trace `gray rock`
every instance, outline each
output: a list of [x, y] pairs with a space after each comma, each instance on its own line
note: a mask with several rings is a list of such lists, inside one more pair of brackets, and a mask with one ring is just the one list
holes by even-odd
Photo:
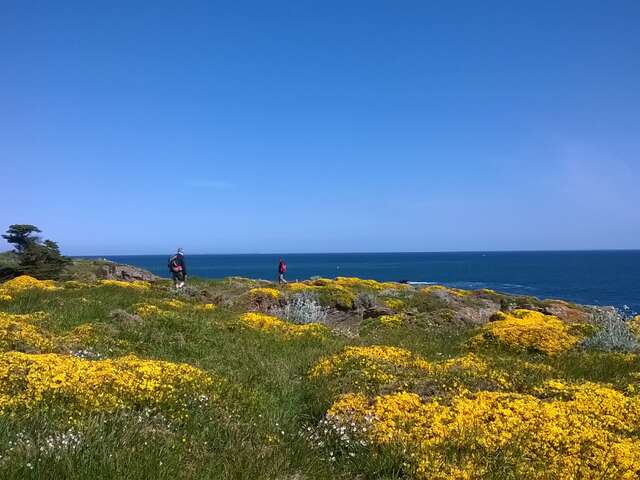
[[472, 326], [480, 326], [490, 321], [491, 317], [500, 311], [500, 303], [486, 299], [475, 299], [473, 306], [463, 304], [461, 302], [452, 310], [455, 312], [453, 318], [458, 322]]
[[109, 316], [113, 320], [120, 326], [127, 328], [136, 327], [141, 325], [145, 322], [138, 314], [133, 314], [121, 309], [117, 309], [110, 312]]
[[96, 273], [97, 277], [101, 279], [132, 281], [153, 281], [157, 279], [157, 276], [146, 270], [129, 265], [114, 263], [106, 263], [108, 264], [101, 265]]

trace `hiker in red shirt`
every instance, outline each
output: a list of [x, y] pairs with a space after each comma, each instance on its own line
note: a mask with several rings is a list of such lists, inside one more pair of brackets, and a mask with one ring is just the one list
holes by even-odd
[[284, 276], [286, 272], [287, 267], [285, 262], [284, 262], [282, 258], [279, 259], [278, 272], [278, 283], [282, 284], [283, 283], [287, 283], [287, 282]]

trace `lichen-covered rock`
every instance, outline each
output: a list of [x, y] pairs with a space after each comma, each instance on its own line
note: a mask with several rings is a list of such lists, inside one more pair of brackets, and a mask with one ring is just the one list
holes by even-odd
[[111, 312], [109, 316], [118, 323], [127, 328], [136, 327], [142, 325], [144, 322], [143, 318], [137, 314], [132, 314], [122, 309], [118, 309]]
[[545, 303], [545, 307], [542, 312], [549, 315], [553, 315], [568, 323], [586, 323], [592, 320], [593, 315], [588, 310], [561, 300], [547, 300]]
[[134, 266], [115, 263], [108, 263], [100, 267], [97, 272], [97, 277], [101, 279], [106, 279], [130, 281], [152, 281], [158, 279], [155, 275], [148, 271]]
[[453, 320], [458, 324], [473, 326], [479, 326], [489, 322], [492, 317], [498, 312], [500, 311], [500, 304], [494, 301], [487, 299], [478, 299], [474, 301], [473, 305], [468, 305], [460, 302], [454, 309]]

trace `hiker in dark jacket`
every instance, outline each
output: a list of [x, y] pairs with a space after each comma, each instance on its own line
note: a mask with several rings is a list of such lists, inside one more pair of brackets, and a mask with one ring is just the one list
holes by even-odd
[[184, 287], [187, 276], [186, 264], [184, 258], [184, 252], [182, 248], [178, 248], [176, 255], [170, 257], [168, 266], [173, 278], [175, 288], [180, 289]]
[[282, 258], [279, 259], [278, 272], [278, 283], [282, 284], [283, 283], [287, 283], [286, 279], [284, 277], [287, 268], [286, 264], [283, 260]]

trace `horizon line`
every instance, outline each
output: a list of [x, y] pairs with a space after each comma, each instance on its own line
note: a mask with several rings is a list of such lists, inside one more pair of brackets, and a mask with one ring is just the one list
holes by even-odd
[[[335, 252], [260, 252], [238, 253], [193, 253], [185, 252], [185, 256], [203, 256], [207, 255], [218, 256], [267, 255], [280, 255], [284, 256], [291, 255], [351, 255], [358, 254], [381, 255], [408, 254], [440, 254], [463, 253], [479, 253], [483, 254], [492, 253], [574, 253], [621, 252], [639, 252], [640, 248], [611, 248], [607, 249], [555, 249], [509, 250], [468, 250], [414, 251], [367, 251]], [[158, 256], [171, 255], [172, 253], [121, 254], [87, 254], [83, 255], [67, 254], [67, 256], [79, 258], [82, 257], [113, 257]]]

